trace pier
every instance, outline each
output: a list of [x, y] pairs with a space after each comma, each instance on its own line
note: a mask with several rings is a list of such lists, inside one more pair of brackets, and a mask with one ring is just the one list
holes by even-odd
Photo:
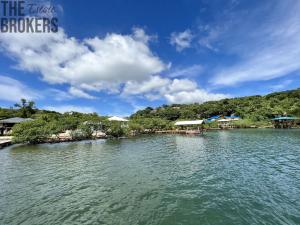
[[0, 137], [0, 149], [1, 149], [8, 146], [12, 144], [12, 138], [10, 137]]

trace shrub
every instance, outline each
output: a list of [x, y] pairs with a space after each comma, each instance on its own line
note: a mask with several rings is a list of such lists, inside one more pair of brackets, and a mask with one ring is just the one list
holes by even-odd
[[34, 121], [29, 121], [18, 124], [16, 124], [13, 128], [13, 142], [16, 143], [26, 143], [35, 144], [44, 142], [48, 139], [50, 135], [50, 130], [46, 127], [47, 123], [45, 121], [41, 120], [32, 120]]

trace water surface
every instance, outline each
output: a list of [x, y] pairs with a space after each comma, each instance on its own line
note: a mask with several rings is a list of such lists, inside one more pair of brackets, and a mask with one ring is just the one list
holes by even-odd
[[237, 130], [209, 132], [202, 137], [196, 136], [164, 135], [145, 136], [131, 139], [93, 141], [32, 146], [14, 146], [0, 151], [0, 225], [42, 225], [107, 224], [115, 225], [156, 224], [168, 225], [191, 224], [220, 224], [224, 225], [263, 224], [300, 224], [300, 130]]

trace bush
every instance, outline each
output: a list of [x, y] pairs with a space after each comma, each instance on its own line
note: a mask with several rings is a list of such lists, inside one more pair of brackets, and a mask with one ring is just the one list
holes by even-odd
[[106, 133], [106, 134], [113, 137], [121, 137], [127, 134], [128, 132], [127, 128], [126, 127], [121, 124], [123, 123], [117, 122], [113, 122], [109, 123], [109, 124], [107, 128]]
[[35, 121], [22, 122], [24, 123], [16, 124], [13, 128], [13, 142], [16, 143], [26, 143], [35, 144], [44, 142], [48, 140], [50, 135], [50, 130], [46, 127], [47, 123], [45, 121], [41, 120], [33, 120]]

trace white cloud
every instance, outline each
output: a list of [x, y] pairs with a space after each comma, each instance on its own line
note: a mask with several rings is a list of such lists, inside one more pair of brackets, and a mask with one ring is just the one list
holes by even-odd
[[185, 49], [185, 48], [189, 48], [191, 45], [191, 41], [192, 43], [193, 36], [192, 32], [188, 29], [182, 32], [176, 33], [178, 32], [173, 32], [172, 35], [171, 33], [170, 44], [175, 46], [177, 51], [179, 51], [179, 52]]
[[80, 89], [74, 87], [70, 87], [69, 92], [71, 95], [79, 98], [94, 99], [95, 99], [97, 98], [87, 93]]
[[141, 82], [142, 83], [134, 81], [126, 83], [123, 93], [126, 95], [127, 94], [133, 95], [149, 93], [150, 92], [155, 92], [159, 91], [169, 85], [170, 81], [169, 79], [162, 78], [158, 76], [153, 76], [148, 80]]
[[176, 68], [167, 74], [167, 76], [171, 78], [180, 77], [187, 77], [196, 76], [202, 73], [203, 71], [203, 67], [200, 65], [196, 65], [198, 64], [190, 66], [183, 68]]
[[99, 91], [112, 89], [112, 92], [117, 92], [120, 85], [129, 81], [143, 81], [149, 79], [149, 77], [162, 71], [168, 67], [159, 58], [152, 53], [147, 43], [151, 38], [141, 29], [135, 28], [132, 35], [124, 35], [111, 33], [102, 38], [97, 37], [84, 39], [80, 41], [72, 37], [68, 37], [61, 28], [58, 33], [5, 33], [0, 35], [0, 44], [2, 49], [17, 61], [18, 68], [24, 70], [32, 72], [38, 72], [42, 74], [43, 80], [53, 84], [61, 84], [66, 83], [73, 87], [78, 89]]
[[40, 97], [36, 92], [32, 90], [28, 87], [20, 82], [12, 78], [5, 76], [0, 76], [0, 99], [3, 100], [13, 102], [17, 102], [22, 98], [24, 98], [28, 100], [32, 100], [36, 99]]
[[198, 87], [197, 83], [188, 79], [176, 79], [172, 80], [167, 78], [162, 78], [158, 76], [154, 76], [147, 81], [141, 83], [137, 82], [131, 82], [126, 84], [124, 88], [124, 96], [135, 95], [142, 95], [150, 100], [164, 99], [171, 103], [201, 103], [207, 101], [213, 100], [217, 100], [229, 97], [228, 95], [213, 93], [200, 89]]
[[218, 51], [218, 48], [214, 46], [214, 42], [216, 42], [222, 32], [220, 27], [211, 27], [208, 25], [204, 26], [201, 26], [200, 29], [201, 34], [199, 38], [198, 42], [200, 46], [216, 52]]
[[[259, 9], [258, 11], [249, 12], [248, 18], [245, 18], [245, 21], [257, 21], [250, 24], [246, 24], [241, 30], [235, 29], [235, 33], [231, 28], [231, 35], [230, 39], [232, 48], [232, 53], [238, 58], [234, 65], [221, 68], [211, 80], [211, 84], [225, 86], [226, 85], [230, 86], [250, 81], [269, 80], [285, 76], [300, 70], [300, 16], [299, 12], [300, 8], [300, 1], [277, 1], [274, 5], [271, 14], [269, 7]], [[268, 15], [268, 20], [257, 20], [258, 16], [262, 17], [261, 13]], [[244, 35], [247, 30], [247, 36]]]
[[43, 107], [43, 109], [51, 111], [54, 111], [62, 113], [69, 112], [74, 112], [89, 113], [93, 113], [98, 111], [95, 108], [91, 107], [80, 106], [70, 105], [59, 105], [57, 106], [47, 106]]
[[270, 88], [274, 91], [282, 90], [288, 88], [288, 86], [294, 81], [290, 80], [286, 80], [280, 83], [275, 85], [271, 85]]
[[210, 93], [204, 90], [198, 89], [197, 89], [193, 91], [182, 91], [171, 94], [166, 94], [165, 96], [168, 102], [171, 103], [183, 104], [190, 103], [202, 103], [208, 101], [213, 101], [231, 97], [229, 95], [219, 94], [214, 93]]
[[44, 96], [47, 96], [57, 101], [62, 101], [69, 100], [74, 98], [74, 96], [73, 96], [69, 93], [68, 92], [53, 88], [52, 88], [45, 90], [43, 93]]

